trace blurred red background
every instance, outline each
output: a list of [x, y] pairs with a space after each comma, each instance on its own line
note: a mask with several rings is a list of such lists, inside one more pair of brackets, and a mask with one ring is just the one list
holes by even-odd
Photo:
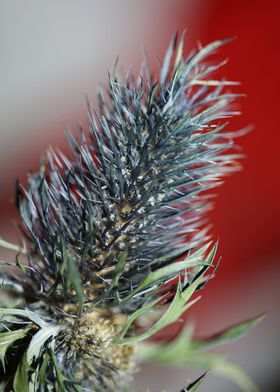
[[[3, 60], [0, 70], [2, 90], [0, 97], [2, 103], [0, 126], [1, 145], [0, 152], [1, 191], [0, 198], [0, 232], [3, 237], [14, 241], [19, 238], [11, 221], [17, 217], [13, 204], [14, 181], [17, 176], [24, 182], [25, 174], [31, 167], [36, 169], [40, 156], [51, 143], [65, 150], [64, 129], [86, 119], [83, 93], [86, 89], [92, 98], [98, 82], [106, 80], [106, 70], [113, 65], [116, 55], [120, 53], [120, 62], [125, 67], [132, 64], [136, 73], [140, 63], [142, 43], [150, 55], [155, 52], [161, 59], [173, 31], [187, 28], [186, 51], [195, 45], [198, 40], [204, 44], [216, 39], [235, 36], [236, 40], [224, 47], [219, 56], [230, 60], [222, 72], [228, 79], [242, 81], [238, 90], [247, 94], [247, 98], [241, 100], [242, 116], [232, 121], [231, 129], [236, 129], [248, 124], [254, 124], [254, 131], [242, 138], [240, 144], [247, 157], [243, 162], [244, 170], [230, 177], [218, 191], [215, 208], [211, 214], [214, 238], [220, 237], [219, 253], [223, 257], [216, 278], [204, 289], [202, 299], [189, 314], [196, 324], [199, 334], [210, 333], [231, 323], [245, 319], [263, 311], [267, 312], [266, 320], [249, 336], [225, 349], [230, 358], [236, 359], [252, 376], [264, 391], [279, 390], [279, 335], [280, 317], [278, 309], [279, 285], [278, 281], [280, 248], [279, 233], [280, 210], [278, 205], [280, 185], [278, 157], [279, 153], [280, 131], [277, 116], [278, 107], [280, 58], [279, 51], [279, 25], [280, 1], [220, 0], [124, 1], [109, 1], [102, 5], [96, 1], [73, 4], [63, 1], [55, 5], [27, 1], [31, 7], [18, 2], [18, 6], [1, 3], [0, 43]], [[236, 391], [235, 386], [210, 377], [207, 391]], [[167, 390], [173, 381], [166, 373], [153, 368], [152, 378], [160, 377]], [[2, 259], [12, 255], [1, 251]], [[173, 377], [185, 377], [181, 371]], [[150, 384], [151, 391], [156, 382], [152, 380]]]

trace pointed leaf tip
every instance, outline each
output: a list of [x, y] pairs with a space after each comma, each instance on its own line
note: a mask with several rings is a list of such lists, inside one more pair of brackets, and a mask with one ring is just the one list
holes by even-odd
[[234, 325], [212, 336], [205, 338], [196, 340], [194, 343], [198, 349], [204, 349], [218, 345], [229, 343], [242, 337], [248, 333], [265, 318], [265, 314], [263, 313], [255, 317], [245, 321]]
[[209, 372], [209, 370], [208, 369], [205, 373], [200, 376], [200, 377], [190, 384], [189, 385], [187, 388], [182, 390], [181, 392], [185, 392], [189, 391], [190, 392], [196, 392]]

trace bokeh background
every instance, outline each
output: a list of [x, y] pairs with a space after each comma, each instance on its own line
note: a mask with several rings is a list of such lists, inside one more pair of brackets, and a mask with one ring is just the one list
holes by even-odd
[[[49, 0], [0, 0], [0, 232], [2, 237], [15, 242], [20, 238], [13, 222], [17, 220], [17, 214], [13, 205], [14, 185], [16, 177], [24, 183], [27, 170], [38, 167], [39, 158], [50, 144], [67, 151], [64, 135], [65, 128], [74, 128], [79, 120], [86, 125], [85, 91], [93, 102], [97, 83], [106, 81], [108, 69], [112, 68], [117, 54], [125, 68], [130, 64], [137, 73], [141, 60], [141, 46], [145, 47], [151, 59], [154, 53], [161, 59], [173, 31], [187, 29], [185, 51], [200, 43], [205, 44], [215, 39], [236, 36], [237, 40], [224, 47], [219, 56], [231, 59], [222, 72], [230, 80], [238, 80], [242, 83], [238, 90], [247, 94], [247, 98], [240, 100], [243, 115], [231, 123], [233, 129], [252, 123], [256, 129], [239, 141], [248, 158], [243, 162], [244, 170], [232, 176], [218, 192], [215, 209], [211, 214], [214, 237], [220, 237], [219, 253], [223, 258], [216, 277], [204, 290], [202, 299], [187, 316], [196, 323], [198, 335], [212, 333], [228, 325], [266, 311], [268, 317], [249, 336], [222, 349], [230, 359], [237, 361], [255, 380], [262, 391], [275, 392], [280, 388], [280, 358], [279, 265], [280, 251], [279, 230], [280, 218], [279, 197], [280, 185], [279, 170], [280, 149], [279, 106], [280, 32], [279, 28], [280, 4], [279, 0], [137, 0], [100, 1], [90, 0]], [[179, 391], [195, 373], [180, 369], [174, 370], [155, 367], [145, 367], [135, 382], [153, 392], [164, 388], [168, 391]], [[239, 390], [232, 384], [211, 374], [201, 392], [233, 392]], [[1, 249], [1, 260], [13, 256]]]

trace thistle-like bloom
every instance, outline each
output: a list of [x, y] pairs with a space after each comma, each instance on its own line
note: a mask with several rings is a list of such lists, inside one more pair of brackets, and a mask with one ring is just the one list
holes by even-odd
[[[233, 153], [232, 133], [224, 130], [227, 118], [237, 114], [231, 104], [237, 96], [223, 89], [231, 82], [212, 80], [210, 75], [225, 63], [212, 64], [205, 59], [227, 41], [217, 41], [190, 54], [187, 58], [183, 58], [183, 38], [177, 42], [174, 36], [164, 59], [158, 81], [153, 75], [146, 62], [138, 78], [128, 74], [122, 81], [115, 72], [110, 75], [107, 88], [98, 92], [99, 110], [95, 111], [88, 102], [89, 128], [86, 132], [81, 128], [79, 140], [69, 134], [70, 158], [57, 151], [50, 150], [46, 162], [37, 173], [29, 175], [26, 189], [19, 187], [17, 200], [22, 221], [24, 244], [17, 259], [18, 273], [10, 267], [4, 274], [2, 292], [5, 292], [6, 304], [0, 311], [2, 318], [0, 340], [4, 338], [4, 349], [0, 351], [2, 387], [4, 391], [123, 391], [136, 368], [138, 342], [148, 338], [164, 327], [176, 321], [193, 302], [189, 302], [190, 297], [206, 283], [216, 250], [208, 242], [208, 231], [205, 215], [210, 206], [208, 190], [220, 184], [221, 178], [238, 167], [235, 160], [240, 155]], [[26, 257], [26, 262], [21, 262], [20, 257]]]

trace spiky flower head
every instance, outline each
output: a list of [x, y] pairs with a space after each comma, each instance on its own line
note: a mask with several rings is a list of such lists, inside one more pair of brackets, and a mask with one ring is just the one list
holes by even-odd
[[[226, 119], [237, 113], [231, 105], [237, 96], [223, 89], [232, 82], [212, 80], [210, 75], [225, 63], [213, 64], [207, 60], [208, 56], [227, 41], [217, 41], [190, 54], [187, 58], [183, 57], [183, 36], [178, 41], [174, 35], [162, 65], [159, 80], [155, 77], [146, 61], [138, 78], [129, 73], [125, 78], [119, 78], [117, 71], [110, 73], [107, 88], [98, 90], [99, 110], [95, 111], [88, 101], [89, 128], [85, 132], [81, 127], [79, 139], [68, 134], [71, 155], [67, 157], [59, 151], [49, 150], [47, 160], [37, 173], [29, 175], [26, 189], [19, 187], [17, 200], [21, 217], [24, 242], [21, 252], [26, 258], [26, 264], [16, 259], [22, 273], [15, 274], [11, 267], [6, 271], [3, 288], [10, 301], [16, 299], [14, 308], [1, 308], [3, 331], [1, 335], [6, 339], [1, 369], [4, 391], [27, 391], [106, 391], [122, 389], [135, 369], [137, 358], [137, 344], [178, 319], [193, 302], [187, 302], [195, 291], [201, 289], [209, 277], [206, 273], [212, 264], [216, 248], [210, 246], [205, 214], [211, 205], [208, 190], [220, 184], [222, 177], [238, 168], [235, 160], [240, 155], [233, 153], [233, 133], [224, 130]], [[155, 313], [159, 319], [153, 320]]]

